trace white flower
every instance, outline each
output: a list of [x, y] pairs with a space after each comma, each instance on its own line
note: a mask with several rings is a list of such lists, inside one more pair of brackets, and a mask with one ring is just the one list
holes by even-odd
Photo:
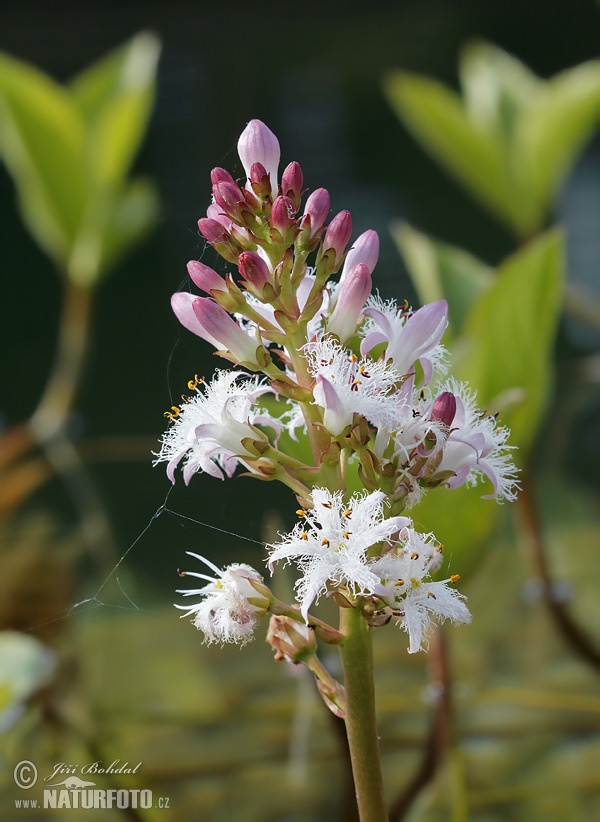
[[365, 357], [375, 346], [385, 343], [385, 360], [391, 359], [395, 368], [401, 376], [414, 374], [414, 363], [420, 361], [423, 370], [425, 385], [431, 380], [434, 370], [442, 370], [446, 352], [440, 341], [448, 323], [447, 315], [448, 311], [447, 304], [444, 300], [425, 305], [414, 313], [400, 309], [394, 300], [383, 301], [377, 294], [368, 299], [368, 306], [364, 313], [367, 318], [363, 326], [364, 339], [361, 344], [361, 354]]
[[199, 560], [215, 572], [216, 578], [198, 572], [185, 572], [184, 576], [190, 576], [205, 580], [209, 583], [202, 588], [176, 591], [186, 596], [200, 596], [204, 598], [197, 604], [192, 606], [174, 606], [186, 612], [182, 617], [194, 615], [193, 623], [197, 629], [204, 633], [204, 642], [210, 644], [214, 642], [244, 644], [253, 639], [254, 629], [258, 621], [266, 612], [272, 599], [269, 589], [265, 586], [261, 575], [250, 566], [243, 564], [233, 564], [222, 570], [205, 558], [192, 552], [186, 552], [191, 556]]
[[373, 561], [370, 570], [380, 577], [381, 587], [378, 593], [386, 606], [385, 611], [389, 612], [409, 635], [409, 654], [427, 648], [427, 631], [433, 616], [442, 622], [447, 618], [459, 623], [471, 622], [471, 615], [463, 601], [465, 597], [450, 586], [459, 578], [454, 576], [442, 581], [431, 581], [430, 574], [439, 564], [441, 555], [432, 535], [422, 535], [407, 527], [401, 534], [401, 542], [395, 551]]
[[220, 479], [233, 474], [238, 462], [245, 464], [244, 457], [257, 457], [244, 447], [243, 442], [246, 438], [267, 440], [266, 436], [253, 427], [254, 424], [265, 424], [278, 431], [279, 425], [263, 411], [254, 409], [253, 405], [259, 397], [270, 389], [257, 378], [250, 379], [240, 371], [217, 371], [210, 384], [195, 389], [196, 393], [187, 403], [182, 404], [178, 414], [163, 436], [161, 450], [153, 464], [167, 461], [167, 475], [175, 483], [175, 469], [183, 459], [183, 477], [186, 485], [197, 471], [203, 471]]
[[296, 525], [292, 532], [279, 543], [270, 545], [269, 567], [273, 570], [273, 563], [283, 560], [288, 564], [294, 559], [303, 574], [296, 584], [302, 614], [306, 621], [309, 608], [315, 599], [328, 590], [328, 583], [334, 586], [345, 585], [352, 595], [370, 594], [375, 592], [381, 584], [379, 578], [370, 567], [367, 555], [368, 549], [380, 542], [390, 542], [392, 536], [408, 525], [410, 521], [407, 517], [391, 517], [384, 520], [384, 504], [387, 498], [380, 490], [367, 494], [354, 494], [347, 505], [344, 501], [341, 492], [333, 493], [326, 489], [316, 488], [312, 491], [313, 509], [302, 513], [305, 521]]
[[399, 377], [398, 373], [384, 362], [367, 359], [358, 359], [332, 338], [304, 345], [304, 353], [309, 365], [309, 370], [317, 381], [313, 392], [315, 403], [324, 409], [324, 426], [335, 436], [339, 435], [347, 425], [351, 423], [355, 412], [364, 416], [374, 425], [392, 428], [397, 417], [400, 399], [395, 387]]
[[468, 388], [466, 384], [451, 379], [439, 390], [453, 392], [456, 400], [456, 411], [438, 471], [451, 470], [456, 474], [445, 483], [450, 488], [455, 488], [465, 483], [469, 486], [473, 486], [485, 476], [491, 481], [494, 493], [483, 496], [487, 499], [514, 500], [518, 489], [516, 479], [518, 472], [510, 453], [515, 447], [506, 444], [511, 432], [505, 427], [497, 427], [495, 417], [481, 412], [476, 404], [476, 393]]

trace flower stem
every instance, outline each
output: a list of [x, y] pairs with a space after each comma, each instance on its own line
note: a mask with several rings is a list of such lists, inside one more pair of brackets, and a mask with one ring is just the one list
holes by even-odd
[[371, 630], [356, 608], [340, 608], [341, 629], [345, 636], [345, 640], [341, 648], [347, 708], [345, 721], [350, 751], [355, 789], [361, 822], [387, 822], [388, 818], [385, 801], [376, 723]]

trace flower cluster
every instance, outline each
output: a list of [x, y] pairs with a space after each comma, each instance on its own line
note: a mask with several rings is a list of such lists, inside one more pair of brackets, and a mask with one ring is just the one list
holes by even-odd
[[[329, 218], [330, 199], [326, 189], [317, 189], [303, 201], [303, 174], [297, 161], [288, 164], [279, 178], [280, 148], [276, 137], [262, 122], [253, 119], [239, 138], [238, 151], [246, 179], [238, 181], [222, 167], [212, 170], [212, 203], [198, 225], [203, 237], [229, 265], [223, 276], [202, 262], [190, 261], [188, 275], [202, 294], [183, 292], [172, 295], [173, 311], [184, 327], [209, 343], [237, 369], [219, 372], [209, 384], [193, 384], [195, 394], [186, 405], [166, 413], [170, 421], [155, 462], [165, 462], [172, 482], [180, 465], [185, 483], [199, 470], [220, 478], [231, 477], [239, 463], [252, 475], [278, 479], [294, 490], [301, 507], [302, 521], [278, 544], [270, 546], [270, 569], [279, 561], [293, 562], [299, 570], [297, 617], [311, 625], [309, 610], [323, 593], [359, 609], [372, 626], [396, 619], [408, 633], [411, 653], [426, 645], [426, 628], [431, 616], [465, 623], [470, 617], [462, 598], [452, 587], [458, 576], [442, 582], [429, 580], [438, 562], [433, 537], [418, 535], [405, 513], [427, 489], [488, 482], [495, 500], [514, 498], [517, 472], [512, 462], [507, 430], [497, 426], [495, 417], [479, 412], [473, 391], [445, 375], [447, 355], [441, 340], [447, 325], [447, 304], [442, 300], [415, 310], [372, 293], [372, 277], [379, 253], [378, 234], [367, 230], [350, 245], [353, 219], [347, 210]], [[256, 606], [245, 607], [239, 584], [241, 566], [232, 566], [199, 592], [203, 601], [189, 611], [209, 641], [247, 641], [257, 618]], [[298, 440], [309, 441], [313, 459], [308, 463], [299, 458]], [[350, 494], [359, 482], [364, 492]]]

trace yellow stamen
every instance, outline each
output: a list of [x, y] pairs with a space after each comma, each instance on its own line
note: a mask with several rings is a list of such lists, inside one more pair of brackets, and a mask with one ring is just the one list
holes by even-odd
[[460, 575], [458, 574], [452, 574], [450, 578], [450, 583], [454, 583], [458, 581], [460, 579]]

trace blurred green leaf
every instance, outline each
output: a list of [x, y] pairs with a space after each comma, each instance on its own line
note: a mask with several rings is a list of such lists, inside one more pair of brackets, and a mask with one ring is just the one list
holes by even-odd
[[600, 61], [592, 61], [565, 71], [551, 79], [529, 105], [523, 109], [516, 135], [515, 153], [522, 166], [527, 172], [530, 186], [542, 208], [556, 195], [565, 177], [600, 118]]
[[23, 217], [31, 233], [62, 270], [80, 223], [85, 201], [84, 147], [85, 137], [84, 123], [77, 109], [62, 88], [36, 69], [5, 54], [0, 54], [0, 124], [1, 146], [5, 162], [15, 181]]
[[467, 46], [461, 54], [460, 73], [464, 94], [463, 99], [436, 81], [403, 72], [395, 72], [385, 79], [384, 86], [392, 106], [418, 140], [466, 188], [486, 205], [521, 237], [529, 237], [543, 226], [561, 183], [598, 121], [600, 113], [600, 61], [593, 61], [566, 71], [547, 81], [540, 80], [520, 61], [489, 43], [475, 43]]
[[101, 183], [117, 184], [127, 172], [143, 138], [148, 122], [154, 98], [154, 83], [160, 48], [159, 40], [151, 33], [141, 33], [124, 46], [81, 73], [71, 84], [71, 92], [88, 123], [90, 137], [87, 152], [87, 158], [90, 174]]
[[515, 201], [516, 181], [511, 178], [502, 141], [470, 119], [459, 97], [435, 80], [397, 71], [386, 78], [384, 89], [392, 106], [411, 131], [423, 144], [458, 180], [519, 232], [527, 230], [532, 222], [526, 192]]
[[126, 176], [146, 130], [154, 97], [155, 76], [160, 47], [157, 38], [144, 32], [81, 74], [73, 81], [69, 93], [34, 68], [5, 55], [0, 55], [0, 110], [4, 159], [15, 180], [24, 216], [33, 235], [71, 281], [80, 286], [89, 287], [99, 280], [122, 254], [147, 231], [155, 220], [158, 211], [155, 191], [148, 181], [127, 182]]
[[124, 252], [131, 244], [139, 241], [152, 227], [157, 219], [159, 211], [159, 202], [155, 187], [146, 179], [136, 179], [122, 192], [114, 207], [111, 211], [106, 233], [102, 259], [102, 268], [109, 268]]
[[510, 138], [513, 132], [515, 123], [524, 107], [529, 106], [545, 85], [520, 61], [503, 50], [489, 43], [480, 41], [468, 44], [461, 50], [459, 66], [460, 79], [464, 94], [465, 105], [471, 119], [490, 132], [502, 139]]
[[[560, 308], [563, 277], [563, 238], [559, 231], [553, 230], [546, 233], [507, 259], [499, 268], [494, 279], [472, 302], [463, 324], [463, 331], [452, 347], [455, 376], [477, 390], [479, 406], [491, 413], [500, 410], [500, 422], [511, 427], [510, 444], [519, 447], [514, 457], [522, 463], [533, 441], [541, 419], [551, 377], [552, 352]], [[453, 557], [466, 567], [475, 560], [477, 553], [490, 533], [499, 513], [497, 504], [479, 499], [484, 491], [481, 486], [469, 489], [464, 486], [447, 493], [429, 492], [412, 512], [416, 525], [434, 532], [439, 539], [453, 547]]]
[[421, 303], [424, 304], [446, 298], [449, 306], [449, 324], [452, 337], [460, 333], [464, 319], [473, 301], [491, 283], [492, 277], [490, 268], [467, 252], [454, 246], [433, 240], [404, 222], [398, 221], [392, 225], [392, 235], [403, 258]]
[[[480, 403], [491, 411], [502, 410], [502, 421], [511, 427], [511, 442], [524, 452], [530, 447], [540, 422], [552, 373], [552, 353], [561, 302], [564, 275], [563, 236], [559, 230], [550, 230], [508, 258], [500, 267], [492, 286], [484, 292], [474, 304], [465, 322], [460, 355], [457, 359], [457, 376], [468, 381], [478, 390]], [[520, 395], [519, 402], [510, 402], [511, 394], [515, 399]]]

